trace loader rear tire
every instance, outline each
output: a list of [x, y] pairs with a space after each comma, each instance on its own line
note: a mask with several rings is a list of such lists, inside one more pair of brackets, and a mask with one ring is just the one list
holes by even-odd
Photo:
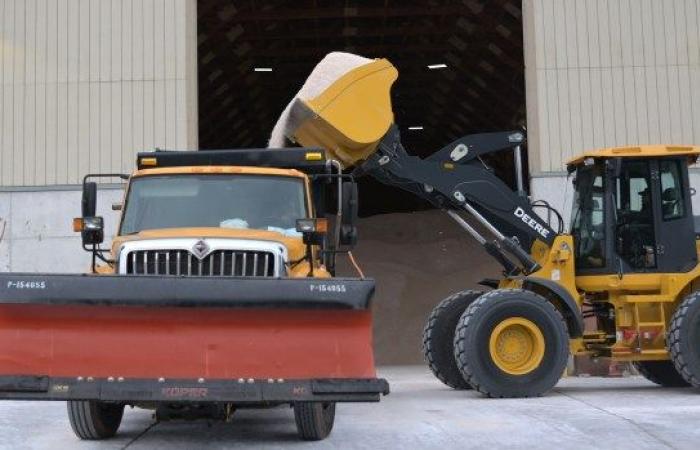
[[700, 292], [694, 292], [686, 296], [671, 318], [671, 323], [666, 342], [673, 364], [684, 380], [694, 387], [700, 387]]
[[294, 412], [298, 436], [303, 440], [310, 441], [316, 441], [325, 439], [331, 432], [334, 424], [336, 404], [335, 402], [296, 402], [294, 405]]
[[457, 365], [453, 348], [456, 327], [462, 314], [471, 303], [483, 294], [483, 291], [465, 290], [454, 294], [446, 298], [433, 309], [429, 317], [423, 332], [423, 348], [424, 358], [433, 374], [446, 385], [454, 389], [461, 390], [471, 389], [470, 385], [465, 380]]
[[68, 414], [71, 427], [76, 436], [82, 440], [99, 440], [113, 437], [116, 433], [121, 423], [124, 409], [124, 405], [95, 401], [67, 401]]
[[457, 364], [465, 379], [476, 390], [489, 397], [506, 398], [540, 396], [551, 390], [564, 372], [568, 358], [569, 338], [565, 321], [557, 309], [547, 300], [534, 292], [518, 289], [497, 289], [481, 296], [469, 306], [460, 319], [455, 336], [454, 350]]
[[672, 361], [666, 360], [664, 361], [637, 361], [633, 362], [634, 366], [641, 375], [648, 380], [658, 385], [665, 387], [688, 387], [690, 385], [681, 375], [676, 369]]

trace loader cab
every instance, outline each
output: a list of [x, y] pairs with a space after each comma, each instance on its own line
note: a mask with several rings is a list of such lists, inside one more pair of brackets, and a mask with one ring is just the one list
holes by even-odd
[[700, 151], [697, 147], [677, 147], [651, 146], [643, 147], [607, 149], [585, 154], [569, 163], [569, 171], [574, 173], [574, 198], [570, 225], [575, 247], [577, 275], [641, 273], [679, 273], [691, 271], [697, 264], [696, 238], [691, 200], [692, 190], [689, 185], [688, 164], [694, 163]]

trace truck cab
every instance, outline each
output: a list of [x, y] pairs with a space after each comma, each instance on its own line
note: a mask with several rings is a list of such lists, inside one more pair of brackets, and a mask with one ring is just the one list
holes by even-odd
[[357, 195], [355, 184], [351, 177], [345, 177], [319, 149], [288, 149], [236, 150], [192, 152], [159, 151], [138, 154], [138, 170], [129, 176], [123, 203], [112, 206], [121, 211], [117, 233], [108, 252], [98, 247], [103, 241], [100, 218], [94, 218], [95, 196], [94, 175], [86, 176], [83, 203], [87, 209], [81, 219], [75, 219], [87, 250], [94, 253], [103, 264], [94, 266], [94, 272], [139, 275], [253, 277], [332, 277], [335, 271], [335, 258], [339, 251], [349, 251], [356, 241]]

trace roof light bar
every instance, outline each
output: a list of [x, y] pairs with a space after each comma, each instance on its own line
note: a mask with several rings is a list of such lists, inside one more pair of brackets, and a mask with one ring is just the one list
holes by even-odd
[[440, 64], [432, 64], [427, 66], [428, 69], [433, 70], [440, 69], [444, 69], [448, 67], [447, 65], [443, 63], [438, 63]]
[[256, 67], [252, 70], [254, 70], [254, 72], [271, 72], [274, 70], [270, 67]]
[[424, 127], [422, 126], [412, 126], [408, 127], [408, 130], [415, 131], [419, 131], [424, 129]]

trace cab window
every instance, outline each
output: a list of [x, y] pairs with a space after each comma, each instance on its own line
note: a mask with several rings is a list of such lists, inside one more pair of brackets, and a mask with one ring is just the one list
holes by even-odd
[[656, 244], [654, 228], [654, 216], [652, 206], [651, 176], [649, 162], [642, 160], [624, 162], [620, 176], [616, 182], [616, 248], [618, 255], [624, 259], [632, 268], [641, 270], [656, 268]]
[[662, 217], [664, 221], [672, 220], [681, 218], [685, 216], [685, 207], [683, 199], [683, 194], [680, 161], [676, 160], [662, 160], [659, 165], [661, 198], [661, 203]]
[[592, 166], [582, 167], [578, 169], [575, 181], [575, 193], [572, 213], [571, 228], [571, 233], [574, 238], [576, 261], [576, 267], [582, 269], [597, 269], [606, 267], [605, 227], [605, 217], [604, 210], [605, 201], [604, 169], [600, 163]]

